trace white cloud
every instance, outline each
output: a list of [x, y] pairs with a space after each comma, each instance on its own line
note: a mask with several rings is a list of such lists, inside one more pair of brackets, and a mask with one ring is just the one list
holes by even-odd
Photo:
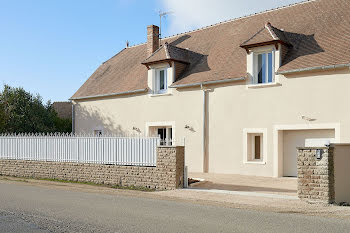
[[163, 29], [169, 35], [186, 31], [209, 25], [222, 21], [242, 16], [290, 4], [302, 1], [300, 0], [158, 0], [162, 6], [163, 10], [168, 11], [174, 11], [174, 13], [166, 19]]

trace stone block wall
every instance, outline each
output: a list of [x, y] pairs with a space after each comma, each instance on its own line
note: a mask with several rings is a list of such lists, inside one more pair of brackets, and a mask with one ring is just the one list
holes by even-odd
[[[309, 148], [298, 148], [297, 162], [298, 176], [298, 196], [300, 199], [312, 202], [329, 203], [333, 203], [335, 199], [334, 180], [334, 163], [333, 148], [329, 147]], [[318, 149], [321, 151], [321, 157], [319, 160], [316, 155]]]
[[166, 190], [180, 188], [183, 186], [184, 152], [184, 147], [157, 147], [157, 163], [156, 167], [126, 166], [95, 164], [72, 163], [64, 162], [30, 161], [20, 160], [0, 160], [0, 175], [20, 177], [39, 178], [48, 178], [73, 181], [86, 182], [92, 182], [98, 184], [145, 187], [158, 190]]

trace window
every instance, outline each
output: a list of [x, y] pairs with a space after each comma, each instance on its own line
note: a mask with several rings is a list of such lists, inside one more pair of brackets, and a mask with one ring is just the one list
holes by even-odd
[[157, 133], [161, 140], [160, 145], [172, 145], [172, 128], [170, 127], [162, 127], [157, 129]]
[[263, 161], [263, 137], [263, 133], [247, 133], [247, 161]]
[[253, 159], [256, 160], [260, 160], [261, 158], [261, 136], [259, 135], [255, 135], [254, 138], [254, 148]]
[[94, 130], [94, 136], [98, 137], [102, 136], [102, 130]]
[[155, 93], [157, 94], [161, 94], [166, 93], [168, 88], [167, 85], [167, 70], [165, 69], [158, 69], [156, 70], [155, 89]]
[[274, 81], [274, 50], [269, 52], [255, 53], [254, 56], [254, 77], [253, 84], [258, 84], [273, 83]]

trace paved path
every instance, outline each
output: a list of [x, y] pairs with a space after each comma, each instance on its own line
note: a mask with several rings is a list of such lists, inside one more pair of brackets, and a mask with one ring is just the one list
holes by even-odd
[[289, 200], [298, 200], [298, 197], [296, 196], [281, 195], [277, 194], [265, 193], [252, 192], [236, 191], [225, 190], [211, 189], [192, 188], [186, 188], [188, 189], [184, 189], [184, 191], [189, 191], [189, 192], [193, 191], [198, 192], [206, 192], [223, 194], [238, 195], [242, 196], [261, 197], [273, 198]]
[[350, 221], [342, 219], [315, 217], [293, 214], [284, 214], [228, 208], [216, 206], [194, 204], [189, 202], [172, 201], [143, 198], [138, 197], [65, 190], [27, 185], [19, 182], [15, 183], [0, 182], [0, 232], [106, 232], [257, 232], [261, 233], [266, 232], [350, 232]]

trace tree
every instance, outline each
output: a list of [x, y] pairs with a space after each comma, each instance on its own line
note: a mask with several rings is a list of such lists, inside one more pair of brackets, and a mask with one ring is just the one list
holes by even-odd
[[60, 119], [57, 114], [53, 109], [50, 102], [44, 105], [40, 95], [34, 95], [26, 91], [22, 88], [15, 88], [5, 85], [3, 90], [0, 94], [0, 132], [13, 133], [34, 133], [41, 132], [39, 133], [60, 132], [71, 132], [71, 123], [67, 120]]

